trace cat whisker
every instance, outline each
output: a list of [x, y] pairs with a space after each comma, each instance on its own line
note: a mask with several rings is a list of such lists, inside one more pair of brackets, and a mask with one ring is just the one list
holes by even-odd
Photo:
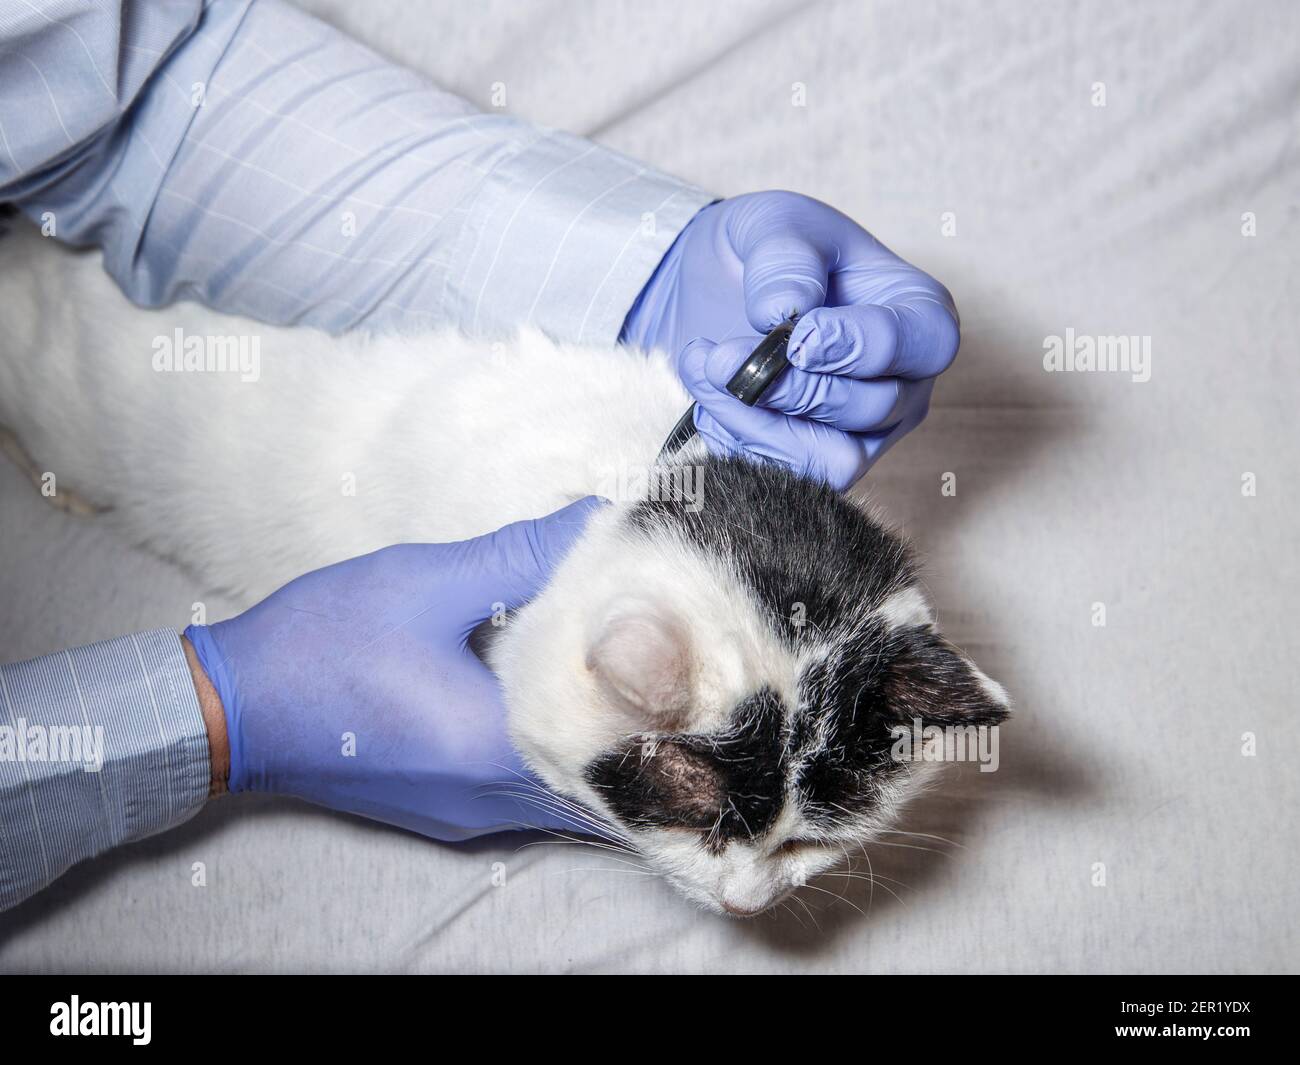
[[822, 875], [834, 875], [852, 879], [867, 879], [870, 885], [870, 899], [874, 899], [874, 888], [877, 883], [897, 900], [903, 904], [902, 898], [888, 886], [889, 882], [896, 884], [901, 888], [910, 889], [909, 885], [890, 877], [874, 873], [870, 857], [864, 847], [862, 853], [868, 864], [868, 872], [865, 876], [854, 868], [851, 862], [849, 872], [832, 872]]
[[801, 898], [796, 894], [791, 896], [792, 900], [797, 902], [804, 908], [813, 924], [815, 929], [820, 933], [820, 926], [812, 910], [806, 901]]
[[[581, 867], [555, 872], [564, 873], [587, 871], [598, 871], [614, 873], [630, 873], [658, 878], [663, 878], [663, 873], [648, 867], [637, 868], [632, 861], [606, 853], [603, 859], [630, 867], [625, 869], [615, 869], [600, 866], [587, 868]], [[617, 852], [621, 850], [589, 840], [565, 836], [545, 829], [538, 830], [559, 837], [555, 839], [533, 841], [516, 848], [516, 853], [526, 848], [542, 845], [557, 845], [563, 843], [575, 843], [592, 847], [602, 851], [613, 851]], [[628, 852], [640, 862], [644, 862], [643, 857], [633, 852]]]
[[[871, 860], [864, 846], [862, 849], [863, 856], [866, 860], [868, 864], [868, 874], [867, 878], [869, 886], [868, 913], [873, 908], [874, 900], [875, 875]], [[850, 870], [854, 868], [851, 856], [849, 855], [848, 848], [844, 847], [845, 858]]]
[[558, 874], [568, 874], [584, 872], [600, 872], [616, 874], [640, 875], [646, 877], [659, 878], [663, 875], [652, 870], [622, 869], [614, 869], [599, 867], [577, 867], [569, 869], [554, 871]]
[[582, 815], [591, 820], [598, 820], [612, 830], [618, 832], [617, 827], [586, 807], [567, 797], [544, 787], [524, 774], [508, 766], [498, 763], [488, 762], [492, 767], [512, 774], [518, 780], [498, 782], [502, 786], [517, 787], [546, 798]]
[[[802, 886], [825, 894], [836, 900], [844, 902], [854, 909], [865, 918], [868, 915], [861, 908], [843, 895], [835, 893], [811, 883], [808, 883]], [[881, 887], [886, 887], [882, 883]]]
[[[627, 865], [631, 870], [639, 872], [649, 872], [656, 876], [661, 875], [655, 871], [636, 867], [634, 863], [625, 861], [606, 853], [602, 853], [601, 857], [608, 860], [617, 862], [623, 865]], [[566, 842], [576, 842], [581, 843], [584, 841], [572, 840], [542, 840], [525, 845], [528, 847], [547, 845], [555, 846]], [[520, 850], [525, 849], [521, 847]], [[595, 848], [599, 850], [602, 848]]]
[[877, 882], [887, 881], [897, 885], [901, 888], [910, 890], [912, 886], [893, 878], [885, 877], [881, 874], [863, 873], [859, 872], [827, 871], [818, 875], [822, 876], [837, 877], [868, 882], [873, 885]]
[[782, 910], [791, 914], [800, 926], [801, 928], [806, 927], [802, 919], [794, 909], [790, 906], [788, 901], [782, 901], [779, 905]]
[[932, 839], [961, 849], [965, 849], [965, 845], [957, 841], [942, 836], [931, 834], [900, 830], [880, 829], [881, 834], [893, 834], [919, 838]]
[[536, 808], [556, 816], [568, 819], [575, 823], [571, 826], [574, 831], [585, 831], [609, 841], [631, 846], [631, 841], [624, 835], [579, 810], [572, 809], [554, 803], [545, 797], [510, 791], [485, 792], [484, 794], [509, 797], [521, 803], [527, 803]]
[[617, 853], [631, 853], [635, 856], [636, 852], [629, 852], [627, 848], [596, 840], [575, 836], [570, 836], [554, 830], [530, 825], [524, 822], [515, 821], [510, 823], [517, 827], [541, 832], [556, 838], [553, 840], [546, 840], [534, 841], [523, 844], [516, 848], [516, 852], [540, 844], [560, 841], [575, 843], [601, 850]]
[[499, 790], [480, 794], [510, 797], [522, 802], [530, 802], [536, 807], [576, 822], [575, 829], [588, 829], [600, 837], [632, 847], [630, 839], [615, 826], [575, 803], [527, 781], [522, 783], [508, 781], [489, 786]]
[[[649, 867], [645, 863], [645, 859], [638, 855], [629, 856], [636, 859], [635, 861], [609, 853], [602, 854], [604, 860], [612, 861], [624, 866], [642, 871], [647, 871], [657, 876], [662, 876], [660, 872]], [[536, 841], [527, 846], [534, 846], [547, 843], [558, 843], [564, 841], [552, 840]]]
[[600, 821], [582, 809], [567, 805], [544, 793], [537, 795], [528, 792], [503, 789], [503, 791], [484, 792], [484, 795], [504, 796], [520, 802], [529, 802], [536, 808], [576, 821], [575, 828], [588, 828], [596, 835], [618, 840], [622, 843], [629, 843], [628, 838], [610, 824]]
[[[554, 837], [554, 840], [540, 840], [522, 844], [516, 850], [520, 850], [543, 843], [560, 841], [577, 843], [610, 853], [639, 855], [634, 851], [622, 845], [602, 840], [564, 834], [550, 829], [534, 829]], [[520, 822], [521, 827], [531, 827]]]
[[891, 847], [915, 850], [938, 854], [951, 859], [953, 856], [948, 852], [938, 848], [926, 847], [918, 845], [884, 841], [882, 840], [872, 840], [870, 845], [877, 846]]

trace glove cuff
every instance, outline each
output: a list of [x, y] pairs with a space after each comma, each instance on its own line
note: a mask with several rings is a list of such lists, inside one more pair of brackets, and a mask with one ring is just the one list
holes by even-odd
[[224, 655], [214, 636], [211, 626], [189, 625], [183, 634], [193, 647], [200, 664], [220, 699], [226, 722], [230, 761], [229, 777], [227, 787], [230, 792], [251, 790], [245, 778], [244, 765], [244, 745], [241, 724], [240, 708], [234, 680], [230, 673], [228, 656]]

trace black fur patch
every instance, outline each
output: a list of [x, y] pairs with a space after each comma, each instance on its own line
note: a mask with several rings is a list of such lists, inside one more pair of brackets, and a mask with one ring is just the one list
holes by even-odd
[[728, 565], [770, 617], [773, 631], [795, 650], [825, 645], [830, 652], [804, 669], [798, 707], [788, 708], [767, 688], [738, 704], [725, 734], [638, 737], [588, 767], [588, 781], [603, 792], [613, 812], [629, 826], [674, 826], [701, 830], [709, 847], [719, 849], [732, 839], [756, 837], [773, 824], [787, 795], [793, 795], [808, 819], [831, 827], [877, 806], [888, 784], [907, 767], [892, 758], [893, 725], [996, 724], [1007, 715], [982, 688], [959, 653], [929, 628], [891, 629], [869, 616], [890, 596], [916, 582], [916, 568], [905, 542], [830, 488], [795, 476], [783, 467], [712, 456], [702, 462], [703, 507], [695, 512], [671, 499], [643, 502], [632, 508], [627, 522], [650, 538], [670, 532]]
[[825, 638], [860, 618], [915, 579], [915, 566], [903, 541], [829, 487], [794, 475], [783, 467], [733, 458], [711, 457], [703, 462], [699, 478], [702, 506], [694, 513], [677, 500], [643, 501], [630, 511], [628, 522], [652, 535], [661, 529], [676, 531], [702, 550], [732, 567], [773, 619], [775, 630], [793, 644]]
[[800, 703], [795, 718], [792, 762], [797, 766], [795, 783], [807, 817], [828, 825], [863, 811], [866, 806], [878, 800], [882, 786], [904, 768], [891, 759], [892, 738], [888, 729], [894, 722], [887, 702], [885, 657], [880, 653], [884, 638], [883, 626], [874, 623], [835, 650], [831, 655], [808, 666], [800, 680]]
[[828, 825], [869, 809], [880, 800], [883, 787], [907, 768], [893, 758], [894, 726], [910, 728], [918, 718], [922, 727], [957, 725], [995, 725], [1006, 718], [1006, 710], [990, 698], [957, 650], [929, 628], [888, 629], [874, 621], [837, 648], [833, 655], [808, 667], [800, 681], [801, 702], [795, 718], [792, 762], [796, 767], [796, 785], [807, 816]]
[[610, 807], [623, 822], [635, 827], [680, 827], [704, 831], [706, 844], [717, 851], [735, 838], [753, 838], [769, 828], [782, 807], [786, 784], [786, 713], [780, 698], [767, 688], [738, 705], [729, 731], [711, 735], [683, 734], [633, 737], [624, 747], [598, 759], [587, 770], [588, 783], [603, 792]]
[[888, 663], [884, 683], [885, 704], [896, 723], [909, 724], [918, 717], [926, 726], [997, 725], [1008, 717], [1006, 708], [994, 700], [980, 683], [966, 659], [940, 635], [928, 628], [890, 632], [884, 655]]

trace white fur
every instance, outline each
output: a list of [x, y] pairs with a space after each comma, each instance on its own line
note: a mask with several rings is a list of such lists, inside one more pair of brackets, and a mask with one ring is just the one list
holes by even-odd
[[[475, 342], [453, 333], [404, 336], [328, 335], [304, 328], [284, 329], [227, 316], [187, 301], [158, 311], [132, 307], [104, 274], [97, 253], [68, 253], [24, 225], [0, 240], [0, 302], [7, 308], [5, 351], [0, 361], [0, 423], [13, 429], [40, 471], [54, 472], [58, 489], [111, 509], [106, 514], [130, 539], [180, 563], [251, 604], [300, 573], [397, 542], [459, 540], [546, 512], [611, 485], [610, 472], [648, 465], [689, 400], [666, 359], [615, 349], [578, 349], [526, 332], [511, 344]], [[689, 719], [675, 724], [700, 731], [723, 727], [729, 708], [764, 683], [793, 700], [799, 663], [778, 643], [741, 586], [721, 565], [668, 540], [632, 544], [614, 532], [621, 506], [599, 514], [543, 593], [504, 630], [491, 655], [507, 694], [512, 734], [528, 762], [550, 785], [600, 810], [602, 800], [582, 779], [582, 768], [627, 733], [654, 727], [615, 708], [587, 660], [600, 635], [591, 622], [643, 604], [674, 619], [692, 683]], [[729, 897], [755, 909], [780, 894], [782, 862], [735, 848], [716, 860], [674, 832], [657, 832], [637, 842], [687, 893], [716, 909]], [[154, 340], [180, 328], [186, 336], [256, 336], [261, 370], [255, 382], [230, 373], [155, 371]]]
[[[24, 225], [0, 240], [0, 304], [5, 307], [4, 359], [0, 359], [0, 421], [14, 431], [41, 470], [55, 472], [58, 486], [115, 509], [113, 518], [134, 540], [175, 558], [251, 603], [299, 573], [396, 542], [458, 540], [548, 512], [595, 490], [610, 468], [650, 461], [689, 399], [665, 360], [626, 352], [555, 345], [536, 331], [508, 344], [470, 341], [454, 333], [371, 337], [358, 333], [335, 337], [304, 328], [279, 328], [220, 314], [188, 301], [155, 311], [132, 307], [104, 274], [97, 253], [66, 253]], [[261, 378], [245, 383], [234, 373], [154, 372], [153, 342], [179, 328], [191, 336], [250, 335], [260, 340]], [[344, 495], [344, 477], [355, 476], [356, 496]]]
[[890, 629], [931, 626], [934, 621], [932, 609], [924, 593], [918, 585], [913, 584], [893, 594], [875, 611]]
[[[578, 349], [527, 331], [511, 344], [472, 341], [453, 333], [331, 337], [315, 330], [276, 328], [183, 302], [155, 312], [132, 307], [106, 277], [95, 254], [66, 252], [25, 226], [0, 240], [0, 302], [6, 309], [5, 351], [0, 361], [0, 425], [12, 429], [41, 472], [54, 472], [58, 490], [110, 508], [106, 516], [132, 540], [177, 561], [251, 605], [300, 573], [394, 543], [464, 539], [637, 479], [626, 474], [648, 466], [689, 400], [665, 358], [617, 349]], [[596, 516], [543, 592], [503, 630], [491, 652], [506, 693], [512, 736], [528, 763], [553, 788], [603, 812], [603, 799], [584, 779], [583, 768], [631, 734], [657, 730], [720, 731], [739, 700], [766, 685], [793, 706], [808, 650], [799, 658], [777, 638], [741, 582], [725, 566], [665, 533], [652, 538], [629, 537], [617, 528], [626, 499]], [[844, 829], [844, 838], [820, 838], [789, 803], [772, 829], [754, 841], [734, 841], [716, 854], [701, 847], [696, 833], [671, 829], [636, 832], [636, 847], [689, 897], [718, 912], [757, 913], [841, 859], [844, 843], [860, 843], [903, 797], [901, 788], [882, 812]], [[186, 337], [258, 337], [261, 367], [253, 382], [231, 372], [159, 372], [154, 368], [155, 340], [181, 329]], [[879, 608], [889, 626], [931, 624], [933, 614], [919, 591], [907, 588]]]

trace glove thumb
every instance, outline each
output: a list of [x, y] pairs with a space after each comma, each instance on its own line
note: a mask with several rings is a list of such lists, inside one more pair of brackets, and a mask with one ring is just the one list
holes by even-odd
[[593, 514], [608, 505], [608, 501], [596, 496], [588, 496], [541, 518], [518, 521], [469, 542], [470, 561], [475, 572], [482, 575], [484, 586], [481, 593], [485, 600], [500, 602], [509, 610], [520, 606], [541, 591], [555, 569], [580, 537]]
[[789, 231], [775, 231], [759, 237], [743, 257], [743, 287], [746, 315], [754, 331], [765, 334], [782, 321], [823, 305], [827, 295], [828, 267], [822, 253], [811, 242]]

